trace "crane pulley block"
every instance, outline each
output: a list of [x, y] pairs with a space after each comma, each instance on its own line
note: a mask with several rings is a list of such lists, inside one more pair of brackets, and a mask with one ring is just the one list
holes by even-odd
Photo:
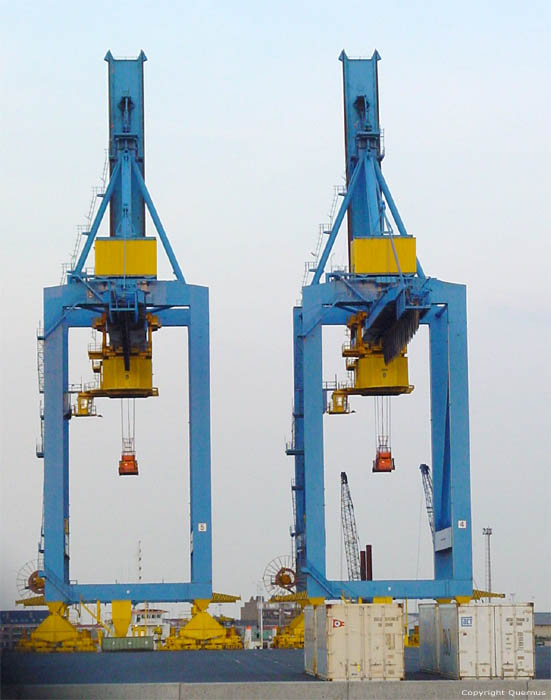
[[349, 393], [364, 395], [392, 395], [407, 394], [412, 392], [413, 386], [409, 385], [408, 372], [408, 360], [404, 349], [400, 355], [388, 363], [385, 363], [382, 349], [375, 347], [370, 349], [365, 355], [356, 359], [352, 364], [352, 370], [354, 374], [354, 384]]
[[101, 345], [90, 347], [88, 353], [94, 372], [100, 374], [99, 387], [89, 390], [87, 394], [94, 397], [125, 398], [143, 398], [158, 395], [158, 389], [153, 386], [152, 351], [152, 333], [160, 327], [159, 319], [151, 314], [138, 315], [138, 322], [132, 323], [120, 310], [115, 320], [109, 321], [106, 314], [95, 320], [94, 328], [103, 334]]
[[367, 315], [366, 311], [361, 311], [348, 318], [347, 325], [350, 335], [350, 342], [343, 345], [342, 354], [346, 361], [346, 369], [353, 373], [353, 385], [345, 390], [349, 394], [383, 396], [397, 395], [411, 392], [414, 387], [409, 385], [408, 374], [408, 361], [406, 355], [407, 348], [403, 347], [399, 355], [385, 363], [384, 351], [381, 342], [375, 342], [367, 341], [364, 336], [364, 328]]
[[101, 390], [104, 396], [115, 398], [145, 397], [158, 395], [158, 389], [152, 386], [152, 359], [138, 356], [130, 355], [130, 368], [126, 370], [124, 364], [124, 357], [117, 355], [113, 357], [107, 357], [102, 361], [101, 384]]

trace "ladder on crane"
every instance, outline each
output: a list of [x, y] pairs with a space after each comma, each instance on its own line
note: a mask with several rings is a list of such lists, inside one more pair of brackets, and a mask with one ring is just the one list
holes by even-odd
[[346, 472], [341, 472], [341, 516], [344, 544], [349, 580], [361, 580], [360, 551], [358, 535], [353, 504], [352, 500]]
[[37, 330], [37, 362], [38, 384], [40, 399], [39, 406], [40, 428], [40, 436], [36, 442], [36, 455], [39, 459], [44, 457], [44, 400], [43, 396], [44, 392], [44, 335], [42, 326], [40, 324]]
[[333, 198], [328, 216], [329, 222], [319, 224], [319, 230], [318, 237], [315, 249], [312, 253], [312, 260], [305, 262], [302, 287], [307, 286], [308, 279], [310, 274], [314, 274], [317, 268], [322, 250], [325, 236], [329, 236], [331, 234], [335, 217], [337, 210], [337, 205], [340, 198], [345, 196], [346, 192], [346, 187], [341, 185], [335, 185], [333, 189]]
[[292, 521], [293, 525], [290, 528], [290, 533], [292, 545], [292, 559], [296, 566], [297, 551], [296, 542], [296, 533], [295, 529], [296, 519], [296, 492], [295, 479], [292, 479], [291, 483], [292, 505], [293, 520]]

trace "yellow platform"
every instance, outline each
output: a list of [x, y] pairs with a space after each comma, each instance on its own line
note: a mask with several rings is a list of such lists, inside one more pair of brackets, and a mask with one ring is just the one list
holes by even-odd
[[346, 389], [337, 389], [332, 393], [330, 402], [328, 406], [327, 413], [334, 415], [345, 415], [350, 413], [350, 409], [348, 399], [348, 394]]
[[93, 396], [91, 396], [87, 391], [82, 391], [77, 394], [77, 400], [72, 409], [72, 415], [76, 417], [87, 417], [96, 415], [96, 413]]

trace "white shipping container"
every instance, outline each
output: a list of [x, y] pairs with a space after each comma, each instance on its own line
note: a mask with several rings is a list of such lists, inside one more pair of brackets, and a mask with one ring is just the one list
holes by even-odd
[[326, 680], [399, 680], [404, 678], [403, 613], [401, 604], [359, 604], [337, 603], [305, 608], [305, 642], [304, 655], [306, 672]]
[[533, 604], [478, 604], [458, 605], [453, 603], [438, 605], [420, 605], [420, 668], [454, 679], [515, 678], [533, 678], [535, 672]]
[[311, 605], [304, 608], [304, 621], [305, 629], [304, 636], [305, 640], [304, 647], [304, 656], [305, 672], [311, 675], [316, 675], [316, 665], [315, 661], [316, 653], [316, 636], [315, 609]]
[[419, 604], [419, 664], [420, 670], [436, 674], [439, 673], [439, 660], [438, 656], [439, 650], [439, 623], [438, 604], [434, 603]]

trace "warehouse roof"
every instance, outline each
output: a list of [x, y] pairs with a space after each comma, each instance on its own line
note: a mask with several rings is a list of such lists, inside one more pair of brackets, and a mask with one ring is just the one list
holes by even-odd
[[4, 625], [7, 624], [17, 625], [34, 624], [40, 624], [49, 614], [49, 610], [31, 610], [24, 609], [20, 610], [6, 610], [0, 611], [0, 624]]
[[534, 612], [534, 625], [551, 625], [551, 612]]

